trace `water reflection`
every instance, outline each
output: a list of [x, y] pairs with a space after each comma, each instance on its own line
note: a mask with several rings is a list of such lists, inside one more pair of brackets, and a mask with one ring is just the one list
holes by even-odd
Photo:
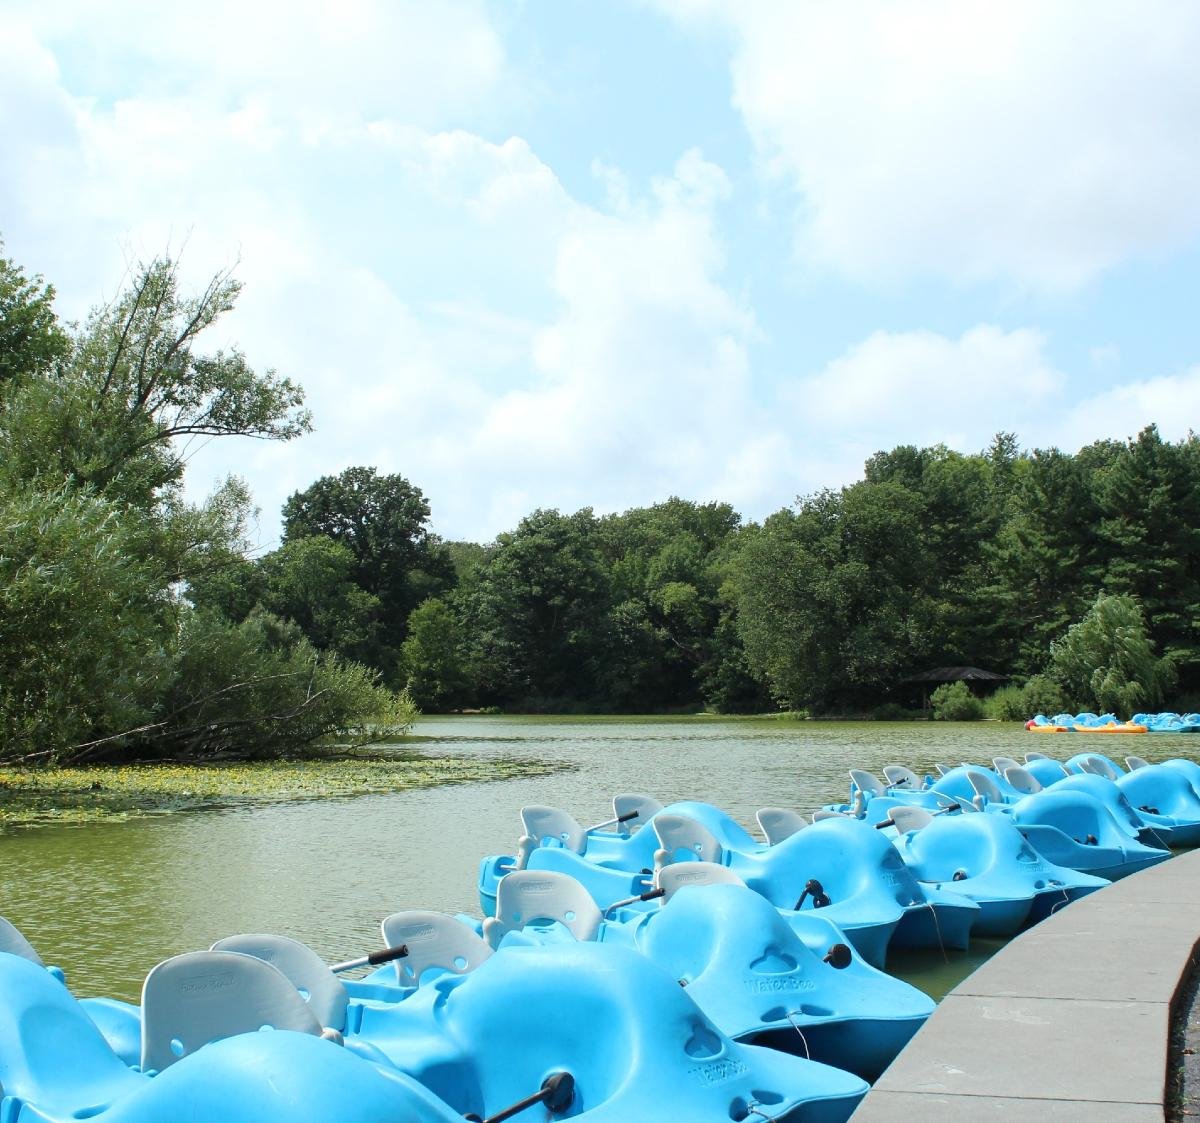
[[[75, 992], [136, 998], [147, 970], [166, 955], [201, 947], [235, 931], [278, 931], [308, 942], [329, 959], [343, 959], [377, 945], [379, 919], [402, 906], [477, 913], [475, 886], [479, 857], [515, 847], [522, 804], [540, 801], [565, 807], [584, 824], [608, 819], [615, 791], [644, 791], [664, 801], [692, 797], [717, 803], [749, 827], [763, 804], [809, 809], [846, 796], [846, 770], [901, 761], [922, 772], [938, 761], [988, 760], [995, 755], [1019, 756], [1031, 746], [1020, 726], [747, 721], [485, 718], [424, 719], [417, 728], [423, 751], [482, 757], [523, 756], [565, 762], [571, 769], [549, 776], [273, 807], [168, 816], [108, 825], [14, 831], [0, 838], [0, 912], [15, 921], [47, 959], [65, 967]], [[949, 969], [918, 961], [902, 971], [933, 992], [968, 972], [973, 961], [959, 955]]]

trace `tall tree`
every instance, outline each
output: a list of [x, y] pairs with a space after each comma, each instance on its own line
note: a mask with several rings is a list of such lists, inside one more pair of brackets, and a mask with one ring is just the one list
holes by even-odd
[[348, 548], [355, 561], [355, 581], [366, 592], [379, 600], [380, 641], [395, 651], [403, 641], [409, 614], [427, 597], [439, 595], [454, 585], [454, 566], [446, 546], [427, 529], [431, 510], [423, 493], [400, 475], [379, 475], [373, 467], [352, 467], [335, 476], [323, 476], [309, 487], [288, 497], [283, 510], [285, 543], [320, 534]]

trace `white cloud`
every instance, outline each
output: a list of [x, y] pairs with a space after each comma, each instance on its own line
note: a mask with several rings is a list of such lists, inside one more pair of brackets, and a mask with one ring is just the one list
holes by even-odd
[[1200, 116], [1200, 6], [1178, 0], [1119, 0], [1050, 4], [1037, 0], [853, 0], [844, 2], [661, 0], [663, 6], [683, 21], [710, 26], [717, 18], [732, 30], [734, 98], [770, 170], [796, 188], [797, 249], [800, 255], [860, 280], [883, 283], [928, 273], [967, 283], [998, 278], [1051, 290], [1076, 286], [1126, 258], [1165, 251], [1200, 231], [1200, 152], [1195, 125]]
[[1181, 440], [1193, 430], [1200, 415], [1200, 364], [1176, 374], [1121, 385], [1086, 396], [1072, 407], [1057, 429], [1058, 438], [1048, 442], [1070, 451], [1104, 438], [1123, 440], [1133, 437], [1149, 424], [1155, 423], [1164, 439]]

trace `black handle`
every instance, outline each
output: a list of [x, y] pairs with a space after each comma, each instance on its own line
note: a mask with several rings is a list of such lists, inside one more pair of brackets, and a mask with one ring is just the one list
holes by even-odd
[[880, 830], [884, 829], [890, 826], [895, 826], [894, 822], [890, 817], [875, 824], [875, 829]]
[[662, 888], [652, 889], [639, 895], [637, 899], [641, 901], [648, 901], [660, 898], [666, 896], [666, 889]]
[[575, 1085], [573, 1076], [567, 1071], [552, 1074], [544, 1080], [540, 1090], [532, 1095], [511, 1105], [500, 1112], [484, 1119], [473, 1113], [467, 1114], [464, 1118], [472, 1123], [502, 1123], [530, 1107], [543, 1102], [549, 1112], [557, 1114], [567, 1110], [573, 1101]]
[[623, 815], [617, 816], [615, 820], [616, 823], [623, 823], [639, 817], [640, 813], [638, 810], [633, 810]]
[[406, 943], [371, 953], [366, 957], [368, 965], [375, 966], [390, 962], [408, 955], [409, 951]]

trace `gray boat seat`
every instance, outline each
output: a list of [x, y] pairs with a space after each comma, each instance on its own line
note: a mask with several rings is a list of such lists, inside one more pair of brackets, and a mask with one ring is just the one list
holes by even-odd
[[844, 812], [822, 808], [813, 812], [811, 819], [813, 823], [832, 818], [851, 818], [855, 817]]
[[1048, 755], [1037, 751], [1031, 751], [1025, 753], [1025, 759], [1026, 763], [1038, 760], [1046, 760], [1055, 759]]
[[1004, 774], [1006, 769], [1010, 767], [1019, 767], [1020, 763], [1013, 758], [1005, 756], [998, 756], [993, 758], [993, 765], [996, 771], [1002, 775]]
[[0, 917], [0, 951], [15, 955], [28, 960], [39, 966], [45, 966], [44, 962], [30, 943], [16, 927], [5, 918]]
[[873, 796], [887, 795], [887, 790], [885, 784], [869, 771], [858, 769], [850, 769], [849, 774], [852, 782], [858, 790]]
[[335, 976], [323, 959], [307, 945], [288, 937], [270, 934], [240, 934], [220, 939], [209, 950], [236, 952], [262, 960], [272, 965], [286, 977], [308, 1003], [310, 1009], [321, 1025], [342, 1032], [346, 1029], [346, 1014], [349, 998], [343, 982]]
[[1043, 785], [1026, 769], [1018, 765], [1014, 765], [1004, 769], [1004, 777], [1011, 786], [1024, 794], [1035, 794], [1043, 789]]
[[672, 813], [659, 813], [651, 823], [659, 839], [660, 847], [655, 853], [655, 869], [660, 868], [675, 861], [676, 854], [681, 850], [687, 851], [693, 860], [719, 862], [723, 852], [721, 844], [707, 828], [688, 816]]
[[976, 768], [968, 768], [965, 773], [968, 781], [977, 794], [977, 799], [982, 799], [991, 803], [1004, 804], [1004, 797], [1002, 791], [991, 776]]
[[404, 944], [408, 947], [408, 955], [395, 961], [399, 984], [406, 987], [417, 987], [423, 973], [431, 968], [462, 975], [472, 971], [493, 954], [493, 950], [485, 940], [466, 925], [444, 913], [424, 910], [406, 910], [392, 914], [383, 920], [381, 927], [385, 946], [394, 947]]
[[1149, 762], [1139, 756], [1130, 755], [1125, 757], [1125, 759], [1130, 771], [1135, 771], [1144, 768], [1149, 767]]
[[1083, 771], [1114, 781], [1120, 778], [1120, 773], [1107, 761], [1099, 757], [1087, 755], [1080, 762], [1080, 766]]
[[937, 762], [934, 766], [935, 771], [941, 776], [943, 777], [953, 770], [954, 766], [941, 762]]
[[765, 807], [757, 810], [756, 819], [769, 845], [775, 845], [784, 839], [791, 836], [808, 825], [801, 814], [791, 809], [776, 807]]
[[922, 807], [896, 806], [891, 809], [889, 817], [900, 835], [921, 829], [933, 821], [933, 815]]
[[325, 1035], [317, 1017], [284, 974], [265, 960], [230, 951], [199, 951], [176, 956], [157, 965], [148, 975], [142, 989], [142, 1033], [141, 1066], [144, 1071], [161, 1071], [210, 1042], [266, 1028], [289, 1030], [319, 1036], [338, 1036], [331, 1032]]
[[483, 920], [483, 937], [494, 950], [507, 932], [518, 931], [536, 920], [561, 923], [577, 940], [586, 941], [595, 938], [602, 919], [601, 911], [582, 884], [567, 875], [553, 871], [521, 870], [507, 874], [498, 881], [496, 915]]
[[889, 764], [884, 767], [883, 772], [889, 786], [895, 789], [902, 789], [908, 791], [921, 791], [923, 786], [923, 780], [906, 766], [898, 764]]
[[687, 886], [723, 884], [745, 885], [744, 881], [728, 867], [713, 863], [703, 861], [675, 863], [664, 867], [658, 871], [655, 877], [655, 887], [664, 890], [663, 904], [669, 902], [676, 892]]
[[545, 805], [526, 805], [520, 812], [524, 834], [534, 840], [537, 846], [548, 845], [561, 846], [578, 854], [583, 854], [586, 849], [587, 836], [586, 831], [569, 813], [561, 809]]
[[622, 835], [630, 835], [648, 823], [658, 811], [663, 810], [663, 804], [651, 796], [635, 793], [621, 793], [613, 797], [614, 818], [619, 819], [632, 812], [636, 812], [638, 817], [629, 821], [617, 823], [617, 828]]

